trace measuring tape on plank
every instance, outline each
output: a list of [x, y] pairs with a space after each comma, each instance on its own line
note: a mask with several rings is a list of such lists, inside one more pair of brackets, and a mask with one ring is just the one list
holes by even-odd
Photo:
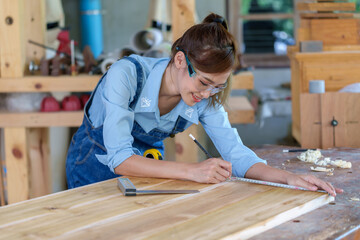
[[[234, 177], [232, 177], [226, 181], [231, 182], [238, 182], [240, 181], [245, 182], [258, 184], [271, 186], [276, 187], [286, 188], [295, 190], [310, 191], [314, 192], [313, 191], [305, 188], [291, 185], [277, 183], [265, 181], [259, 180], [250, 179], [246, 178]], [[327, 193], [326, 191], [322, 190], [318, 190], [315, 192]]]

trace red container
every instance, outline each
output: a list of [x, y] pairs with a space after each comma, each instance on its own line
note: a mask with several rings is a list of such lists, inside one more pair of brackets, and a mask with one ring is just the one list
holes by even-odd
[[90, 94], [85, 94], [80, 97], [80, 98], [82, 105], [83, 108], [89, 99], [90, 98]]
[[74, 95], [73, 95], [65, 97], [62, 101], [62, 109], [65, 111], [77, 111], [82, 109], [81, 103], [80, 99], [76, 96]]
[[60, 105], [59, 103], [54, 97], [50, 96], [49, 97], [45, 97], [42, 99], [41, 106], [41, 112], [53, 112], [60, 111]]

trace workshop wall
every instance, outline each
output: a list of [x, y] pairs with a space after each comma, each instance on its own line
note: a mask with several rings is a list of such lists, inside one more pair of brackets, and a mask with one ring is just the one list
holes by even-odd
[[[105, 53], [121, 48], [129, 44], [131, 35], [145, 28], [147, 23], [150, 0], [102, 0], [103, 20], [103, 31], [104, 49]], [[80, 24], [80, 12], [79, 1], [69, 0], [62, 0], [65, 16], [65, 25], [70, 28], [70, 36], [81, 43]], [[197, 0], [196, 5], [197, 13], [200, 20], [204, 18], [208, 13], [213, 12], [217, 13], [221, 15], [225, 15], [225, 0]]]

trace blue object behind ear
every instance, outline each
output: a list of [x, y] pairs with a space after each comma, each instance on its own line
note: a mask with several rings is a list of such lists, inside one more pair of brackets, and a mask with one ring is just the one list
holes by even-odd
[[196, 74], [195, 70], [192, 65], [187, 56], [184, 50], [179, 47], [176, 47], [176, 50], [181, 51], [184, 53], [188, 67], [188, 70], [190, 77], [194, 77]]

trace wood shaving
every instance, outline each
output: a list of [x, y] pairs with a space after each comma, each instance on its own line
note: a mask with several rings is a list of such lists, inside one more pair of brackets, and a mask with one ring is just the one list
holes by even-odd
[[315, 163], [322, 157], [320, 150], [307, 150], [307, 151], [300, 154], [297, 158], [302, 161], [304, 162]]
[[351, 168], [352, 166], [351, 162], [349, 162], [341, 160], [334, 160], [336, 161], [331, 161], [330, 163], [331, 165], [336, 166], [342, 168]]
[[350, 200], [353, 201], [360, 201], [360, 199], [355, 197], [351, 197]]
[[321, 153], [320, 150], [307, 150], [307, 151], [300, 154], [297, 158], [302, 161], [312, 163], [319, 166], [328, 166], [330, 165], [335, 166], [341, 168], [351, 168], [352, 166], [351, 162], [348, 162], [340, 159], [332, 161], [330, 157], [324, 157], [325, 158], [321, 159], [323, 157]]
[[333, 172], [329, 172], [325, 175], [329, 176], [333, 176]]
[[313, 171], [324, 172], [333, 172], [334, 170], [334, 168], [327, 168], [321, 167], [317, 167], [313, 168], [315, 167], [311, 167], [309, 168]]

